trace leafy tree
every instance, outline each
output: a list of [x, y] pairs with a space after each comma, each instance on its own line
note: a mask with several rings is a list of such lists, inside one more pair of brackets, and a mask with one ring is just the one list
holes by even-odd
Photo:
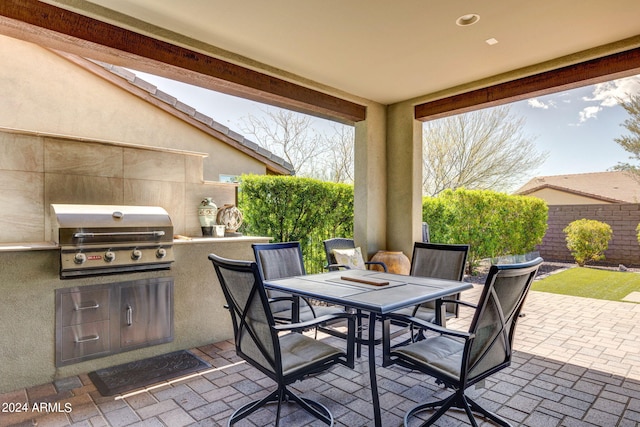
[[[622, 136], [618, 138], [614, 138], [615, 142], [620, 145], [623, 149], [631, 154], [629, 158], [636, 161], [640, 161], [640, 95], [631, 95], [625, 100], [619, 99], [620, 104], [630, 116], [621, 124], [631, 134]], [[640, 174], [640, 166], [628, 163], [619, 163], [612, 169], [619, 170], [626, 170]]]
[[509, 107], [503, 106], [449, 117], [428, 122], [423, 125], [423, 194], [434, 196], [447, 189], [455, 189], [463, 187], [470, 189], [502, 191], [508, 190], [545, 161], [549, 153], [537, 152], [533, 141], [522, 134], [525, 119], [511, 114]]

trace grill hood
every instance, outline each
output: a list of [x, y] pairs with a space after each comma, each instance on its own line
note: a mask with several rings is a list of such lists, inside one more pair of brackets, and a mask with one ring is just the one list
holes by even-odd
[[173, 225], [167, 212], [162, 207], [145, 206], [92, 205], [66, 204], [51, 204], [52, 220], [52, 238], [61, 248], [61, 278], [169, 268], [174, 259], [172, 250], [173, 236]]

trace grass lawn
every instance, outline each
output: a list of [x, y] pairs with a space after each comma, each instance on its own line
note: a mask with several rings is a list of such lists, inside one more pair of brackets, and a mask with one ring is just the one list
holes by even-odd
[[585, 267], [575, 267], [549, 276], [543, 279], [534, 282], [531, 289], [537, 291], [615, 301], [622, 301], [623, 298], [632, 292], [636, 291], [640, 292], [640, 274], [638, 273], [603, 270]]

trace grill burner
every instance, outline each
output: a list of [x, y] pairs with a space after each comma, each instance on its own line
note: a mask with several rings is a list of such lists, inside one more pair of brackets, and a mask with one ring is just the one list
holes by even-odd
[[153, 270], [168, 269], [174, 260], [173, 251], [173, 228], [171, 220], [166, 211], [160, 207], [137, 206], [88, 205], [52, 204], [53, 239], [61, 248], [60, 269], [60, 277], [65, 278]]

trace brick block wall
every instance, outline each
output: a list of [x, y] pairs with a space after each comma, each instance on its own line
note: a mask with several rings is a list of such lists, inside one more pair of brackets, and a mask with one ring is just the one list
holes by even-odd
[[637, 239], [635, 230], [640, 221], [640, 204], [628, 204], [549, 205], [548, 228], [545, 237], [537, 249], [545, 260], [570, 261], [574, 261], [566, 245], [565, 235], [562, 230], [572, 221], [584, 218], [601, 221], [611, 225], [613, 232], [613, 237], [609, 244], [609, 248], [605, 253], [605, 259], [600, 263], [613, 265], [622, 264], [629, 266], [640, 266], [640, 246]]

